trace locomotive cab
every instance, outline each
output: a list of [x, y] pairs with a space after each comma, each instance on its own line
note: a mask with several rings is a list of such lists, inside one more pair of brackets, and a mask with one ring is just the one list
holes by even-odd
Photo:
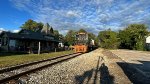
[[75, 37], [75, 44], [74, 48], [75, 52], [82, 52], [83, 53], [87, 52], [88, 48], [88, 34], [87, 33], [79, 32], [81, 33], [77, 33]]

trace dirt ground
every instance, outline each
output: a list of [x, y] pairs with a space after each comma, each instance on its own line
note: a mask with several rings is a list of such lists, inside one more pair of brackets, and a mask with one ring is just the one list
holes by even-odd
[[[150, 52], [143, 51], [127, 50], [123, 50], [119, 49], [121, 50], [111, 50], [111, 52], [120, 58], [127, 63], [124, 63], [118, 62], [118, 65], [122, 66], [121, 67], [125, 66], [123, 67], [127, 69], [125, 70], [123, 71], [125, 72], [128, 77], [129, 75], [130, 80], [136, 83], [140, 83], [136, 81], [140, 81], [140, 82], [145, 84], [146, 83], [150, 83]], [[125, 67], [128, 66], [130, 67]]]

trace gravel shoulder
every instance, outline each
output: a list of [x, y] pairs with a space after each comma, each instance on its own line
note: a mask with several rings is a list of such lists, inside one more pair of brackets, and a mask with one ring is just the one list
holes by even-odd
[[102, 81], [100, 81], [100, 77], [101, 73], [99, 72], [99, 68], [102, 63], [101, 61], [102, 57], [99, 50], [98, 48], [97, 50], [87, 53], [84, 54], [72, 59], [65, 62], [60, 63], [47, 68], [28, 75], [28, 79], [25, 79], [23, 78], [19, 80], [21, 81], [28, 84], [63, 84], [84, 84], [86, 83], [91, 84], [93, 83], [98, 84]]
[[119, 57], [108, 56], [103, 53], [103, 49], [97, 49], [91, 52], [87, 53], [86, 53], [70, 60], [57, 64], [47, 68], [41, 70], [31, 74], [29, 74], [25, 77], [21, 77], [19, 80], [19, 82], [27, 84], [123, 84], [121, 83], [127, 84], [131, 84], [130, 80], [128, 78], [124, 73], [122, 69], [118, 66], [116, 62], [118, 62], [121, 60], [117, 58]]

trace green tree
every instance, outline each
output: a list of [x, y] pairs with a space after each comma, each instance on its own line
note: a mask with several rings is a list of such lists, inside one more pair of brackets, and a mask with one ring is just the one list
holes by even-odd
[[58, 30], [54, 30], [53, 32], [55, 36], [58, 36], [59, 35], [59, 31]]
[[90, 43], [91, 39], [93, 39], [95, 43], [95, 45], [99, 45], [98, 44], [97, 36], [96, 35], [92, 33], [88, 33], [88, 38]]
[[60, 32], [58, 30], [54, 30], [54, 35], [58, 40], [62, 40], [63, 39], [63, 35], [58, 33]]
[[64, 43], [65, 41], [65, 37], [61, 34], [59, 34], [59, 40]]
[[105, 31], [100, 31], [98, 35], [98, 39], [100, 40], [100, 46], [104, 48], [108, 48], [106, 49], [111, 48], [117, 48], [118, 46], [118, 42], [117, 33], [113, 31], [111, 31], [110, 29]]
[[37, 23], [37, 28], [34, 30], [38, 31], [41, 31], [44, 25], [42, 22], [38, 22], [40, 23]]
[[67, 44], [69, 45], [73, 45], [75, 41], [75, 36], [76, 32], [72, 30], [69, 30], [66, 35], [65, 38], [65, 42], [69, 43]]
[[39, 22], [41, 23], [38, 23], [35, 21], [31, 19], [30, 19], [26, 21], [20, 28], [34, 31], [38, 31], [42, 29], [43, 27], [43, 23]]
[[119, 32], [119, 36], [118, 36], [120, 39], [120, 48], [134, 49], [137, 50], [144, 50], [145, 42], [145, 36], [149, 35], [148, 34], [147, 26], [143, 24], [132, 24], [130, 25], [126, 28], [124, 30], [120, 30]]
[[82, 32], [87, 33], [87, 31], [83, 29], [81, 29], [77, 32]]
[[90, 41], [92, 39], [95, 40], [96, 39], [96, 35], [92, 33], [88, 33], [88, 37]]

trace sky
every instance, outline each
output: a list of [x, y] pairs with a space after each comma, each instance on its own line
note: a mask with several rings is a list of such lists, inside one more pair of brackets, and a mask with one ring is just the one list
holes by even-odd
[[64, 34], [69, 30], [78, 30], [82, 28], [86, 30], [95, 34], [98, 34], [99, 31], [102, 31], [110, 28], [111, 29], [115, 31], [122, 29], [126, 27], [130, 24], [137, 23], [146, 24], [149, 28], [150, 26], [150, 0], [0, 0], [0, 30], [4, 30], [16, 32], [16, 31], [20, 30], [20, 26], [26, 21], [29, 19], [32, 19], [38, 22], [49, 23], [54, 29], [59, 30], [60, 33]]

